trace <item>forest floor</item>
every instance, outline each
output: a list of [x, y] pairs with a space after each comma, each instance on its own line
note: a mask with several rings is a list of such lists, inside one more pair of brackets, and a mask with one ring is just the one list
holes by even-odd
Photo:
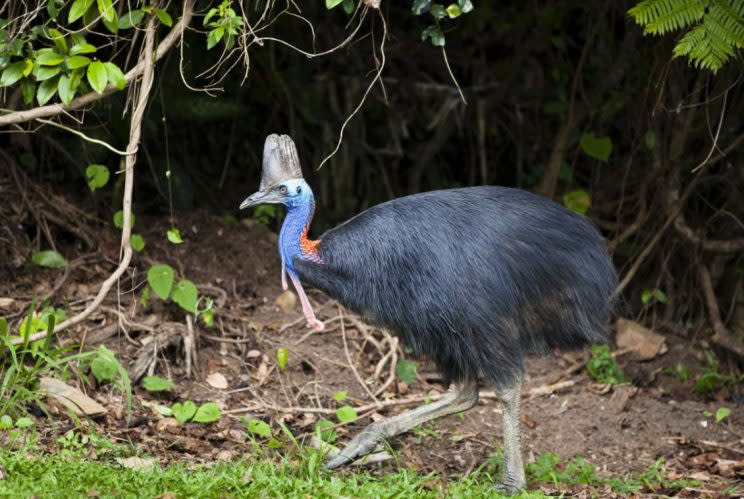
[[[173, 380], [176, 387], [164, 392], [147, 392], [139, 381], [133, 384], [132, 418], [127, 422], [126, 399], [115, 385], [68, 380], [105, 407], [104, 415], [76, 420], [52, 402], [45, 405], [52, 418], [47, 418], [34, 406], [38, 450], [53, 457], [74, 446], [86, 449], [85, 459], [92, 463], [102, 458], [91, 440], [79, 441], [69, 430], [129, 445], [135, 455], [147, 455], [163, 468], [176, 463], [189, 469], [202, 464], [234, 462], [261, 449], [264, 460], [292, 454], [294, 446], [278, 421], [299, 441], [310, 441], [320, 420], [333, 422], [339, 447], [367, 423], [436, 398], [446, 390], [430, 362], [408, 358], [403, 347], [385, 332], [366, 326], [319, 292], [309, 292], [319, 317], [327, 323], [325, 332], [309, 331], [293, 294], [282, 293], [275, 235], [259, 223], [195, 213], [178, 219], [185, 242], [176, 246], [165, 241], [166, 220], [136, 220], [148, 246], [134, 258], [133, 269], [97, 312], [82, 325], [59, 333], [61, 344], [84, 343], [86, 350], [105, 344], [131, 373], [136, 358], [147, 372]], [[522, 411], [523, 448], [531, 489], [544, 493], [586, 496], [636, 496], [728, 497], [744, 493], [744, 412], [735, 401], [736, 384], [726, 382], [726, 368], [705, 358], [705, 339], [688, 335], [684, 326], [665, 329], [666, 352], [643, 362], [630, 350], [619, 351], [616, 358], [631, 383], [612, 385], [595, 382], [584, 368], [590, 352], [563, 352], [528, 359]], [[449, 489], [465, 477], [497, 472], [501, 439], [501, 407], [490, 386], [483, 382], [481, 399], [474, 409], [427, 424], [391, 441], [392, 460], [337, 472], [346, 478], [360, 470], [377, 482], [402, 471], [422, 477], [415, 487], [420, 493]], [[66, 271], [26, 267], [13, 271], [0, 269], [0, 314], [18, 322], [34, 298], [53, 292], [50, 302], [70, 314], [80, 310], [118, 261], [118, 237], [113, 229], [100, 229], [98, 251], [87, 255], [73, 247], [59, 249], [71, 261]], [[192, 375], [188, 377], [183, 338], [191, 335], [184, 310], [151, 296], [146, 307], [140, 302], [149, 266], [167, 262], [215, 302], [215, 326], [207, 327], [201, 318], [192, 323], [195, 340]], [[190, 400], [199, 405], [215, 401], [223, 414], [217, 423], [179, 423], [154, 408]], [[0, 457], [0, 489], [27, 472], [5, 452]], [[266, 421], [274, 439], [263, 438], [260, 428], [251, 445], [246, 420]], [[348, 424], [339, 424], [337, 408], [352, 405], [360, 418]], [[704, 375], [713, 380], [711, 389], [703, 393], [693, 389]], [[279, 349], [286, 349], [286, 365], [276, 357]]]

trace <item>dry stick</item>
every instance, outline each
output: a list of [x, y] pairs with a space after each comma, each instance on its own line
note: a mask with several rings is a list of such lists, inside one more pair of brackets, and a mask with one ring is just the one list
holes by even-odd
[[[103, 301], [113, 285], [128, 268], [132, 255], [132, 249], [130, 244], [131, 226], [131, 216], [134, 170], [137, 155], [127, 155], [125, 166], [125, 180], [123, 202], [123, 223], [121, 243], [122, 256], [118, 267], [102, 284], [100, 289], [94, 300], [80, 313], [61, 323], [55, 328], [55, 333], [83, 321], [95, 311]], [[143, 65], [142, 79], [140, 84], [138, 100], [133, 112], [130, 124], [130, 135], [127, 150], [135, 150], [139, 145], [141, 133], [141, 126], [153, 79], [153, 52], [155, 33], [155, 16], [151, 16], [146, 29], [144, 52], [138, 65]], [[20, 344], [26, 341], [35, 341], [45, 337], [47, 332], [43, 331], [32, 335], [27, 339], [21, 337], [12, 339], [12, 344]]]
[[702, 262], [699, 266], [699, 275], [709, 313], [709, 317], [715, 332], [712, 341], [744, 359], [744, 346], [738, 343], [725, 325], [721, 317], [720, 311], [715, 294], [710, 274], [706, 266]]
[[[0, 126], [22, 123], [41, 118], [55, 116], [65, 112], [83, 107], [117, 91], [117, 87], [110, 83], [102, 93], [92, 92], [73, 99], [67, 107], [59, 103], [34, 108], [27, 110], [11, 112], [0, 116]], [[146, 61], [142, 58], [137, 65], [124, 75], [127, 86], [144, 74], [146, 68], [161, 59], [181, 37], [182, 33], [191, 21], [195, 0], [187, 0], [184, 5], [183, 14], [181, 18], [158, 46], [153, 60]], [[126, 149], [131, 152], [131, 147]]]
[[372, 399], [377, 403], [379, 403], [379, 401], [373, 392], [371, 391], [358, 372], [352, 360], [349, 352], [348, 345], [346, 337], [346, 332], [344, 323], [343, 318], [343, 311], [339, 306], [339, 312], [342, 336], [345, 354], [349, 365], [357, 380], [362, 387]]

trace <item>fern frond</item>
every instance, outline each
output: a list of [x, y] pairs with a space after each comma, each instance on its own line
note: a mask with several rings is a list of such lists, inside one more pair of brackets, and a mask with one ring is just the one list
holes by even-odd
[[676, 45], [673, 52], [675, 57], [686, 56], [691, 64], [698, 68], [709, 69], [716, 73], [728, 60], [736, 55], [738, 49], [744, 48], [744, 0], [643, 0], [629, 10], [629, 14], [643, 27], [646, 34], [662, 34], [684, 29], [689, 29]]

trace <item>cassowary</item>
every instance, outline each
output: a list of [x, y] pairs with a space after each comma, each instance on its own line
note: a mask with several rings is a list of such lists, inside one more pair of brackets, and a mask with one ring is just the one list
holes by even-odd
[[312, 241], [307, 236], [315, 208], [313, 193], [302, 174], [295, 145], [289, 136], [269, 135], [265, 141], [261, 188], [242, 203], [240, 209], [263, 203], [284, 204], [288, 211], [279, 236], [283, 288], [287, 289], [287, 274], [297, 290], [309, 326], [323, 330], [303, 290], [301, 281], [318, 288], [364, 318], [397, 334], [416, 354], [429, 356], [452, 387], [443, 399], [368, 426], [338, 454], [329, 459], [325, 466], [335, 468], [369, 452], [384, 440], [430, 420], [472, 408], [478, 400], [478, 374], [491, 379], [503, 404], [504, 466], [501, 489], [512, 492], [526, 486], [520, 447], [519, 417], [524, 357], [531, 353], [545, 353], [554, 348], [571, 348], [605, 340], [617, 275], [597, 231], [585, 218], [547, 199], [522, 190], [500, 187], [475, 187], [433, 191], [400, 198], [374, 206]]

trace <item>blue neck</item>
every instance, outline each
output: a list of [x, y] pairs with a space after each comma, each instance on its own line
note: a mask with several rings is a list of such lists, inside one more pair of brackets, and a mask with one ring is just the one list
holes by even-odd
[[283, 261], [289, 273], [296, 276], [296, 272], [293, 263], [293, 258], [298, 257], [303, 258], [307, 257], [303, 253], [301, 245], [303, 234], [309, 228], [314, 212], [315, 204], [312, 192], [308, 192], [301, 196], [296, 196], [287, 200], [285, 204], [287, 208], [287, 213], [279, 235], [279, 251]]

